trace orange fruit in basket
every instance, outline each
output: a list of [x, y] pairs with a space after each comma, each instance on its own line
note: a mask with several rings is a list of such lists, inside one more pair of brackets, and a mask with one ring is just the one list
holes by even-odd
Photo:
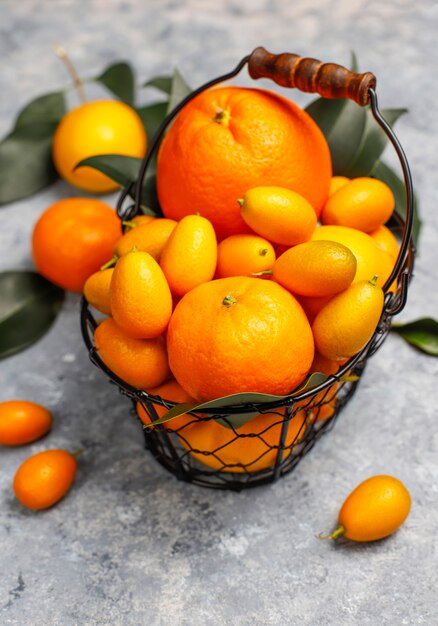
[[302, 307], [307, 317], [310, 324], [312, 324], [316, 316], [320, 311], [331, 300], [332, 296], [316, 297], [307, 297], [295, 295], [296, 298]]
[[[242, 473], [246, 471], [251, 473], [266, 469], [275, 464], [279, 450], [280, 440], [285, 410], [282, 408], [268, 413], [258, 414], [236, 430], [225, 426], [211, 419], [197, 421], [191, 416], [186, 416], [187, 426], [178, 430], [178, 437], [181, 443], [191, 456], [207, 466], [219, 471]], [[282, 460], [288, 457], [305, 434], [305, 416], [303, 412], [299, 412], [290, 419], [285, 441]]]
[[129, 106], [118, 100], [103, 100], [85, 103], [68, 112], [63, 118], [56, 129], [53, 139], [52, 148], [52, 154], [55, 167], [61, 177], [74, 186], [89, 192], [104, 193], [118, 189], [118, 184], [94, 168], [88, 167], [82, 167], [75, 170], [75, 166], [82, 160], [89, 157], [106, 154], [115, 154], [143, 158], [146, 152], [147, 140], [144, 127], [138, 114]]
[[357, 264], [354, 254], [345, 246], [336, 242], [322, 240], [302, 243], [283, 253], [274, 264], [273, 271], [274, 279], [284, 287], [294, 293], [304, 296], [316, 297], [331, 296], [347, 288], [352, 282], [356, 274]]
[[341, 535], [354, 541], [363, 542], [375, 541], [387, 537], [396, 531], [403, 523], [409, 514], [411, 506], [411, 498], [409, 492], [402, 482], [394, 477], [386, 475], [378, 475], [369, 478], [358, 485], [350, 494], [341, 507], [338, 518], [339, 527], [327, 538], [333, 539]]
[[114, 210], [108, 205], [98, 200], [86, 198], [69, 198], [56, 202], [44, 211], [35, 225], [32, 238], [32, 255], [38, 271], [50, 281], [68, 290], [81, 292], [88, 277], [99, 269], [111, 256], [113, 247], [121, 234], [120, 222]]
[[170, 367], [176, 379], [192, 397], [202, 400], [208, 400], [240, 392], [257, 392], [270, 394], [285, 395], [291, 391], [305, 378], [313, 359], [314, 345], [310, 326], [301, 307], [291, 294], [276, 283], [258, 278], [231, 277], [204, 283], [186, 294], [176, 306], [169, 325], [167, 336]]
[[395, 263], [399, 253], [399, 244], [395, 236], [390, 229], [383, 225], [374, 230], [369, 233], [369, 234], [376, 244], [380, 248], [388, 254], [392, 259]]
[[83, 293], [89, 304], [102, 313], [106, 315], [111, 315], [110, 294], [110, 286], [114, 268], [108, 268], [94, 273], [88, 278], [85, 284]]
[[259, 184], [281, 186], [295, 191], [304, 196], [319, 215], [328, 196], [331, 174], [331, 159], [327, 143], [322, 133], [310, 116], [288, 99], [269, 91], [237, 87], [222, 87], [203, 92], [182, 109], [163, 141], [158, 155], [157, 172], [157, 187], [160, 204], [166, 216], [178, 220], [185, 215], [198, 212], [212, 222], [219, 239], [235, 234], [248, 232], [235, 200]]
[[354, 228], [366, 232], [372, 231], [382, 225], [391, 217], [395, 204], [394, 196], [390, 188], [383, 182], [373, 178], [362, 177], [354, 179], [342, 186], [333, 194], [329, 197], [322, 213], [322, 223], [332, 225], [339, 225]]
[[[169, 379], [157, 387], [147, 389], [147, 392], [152, 395], [159, 396], [165, 400], [171, 401], [177, 404], [184, 403], [194, 404], [196, 402], [179, 384], [175, 379]], [[176, 430], [181, 426], [187, 423], [187, 415], [182, 415], [175, 418], [164, 424], [164, 427], [169, 430]], [[148, 413], [141, 403], [137, 402], [136, 407], [137, 413], [141, 421], [146, 425], [151, 424], [151, 419]], [[168, 410], [166, 407], [155, 402], [153, 405], [158, 417], [161, 418]]]
[[46, 450], [29, 457], [18, 469], [13, 480], [13, 487], [16, 498], [26, 507], [36, 510], [49, 508], [61, 499], [71, 487], [75, 478], [77, 467], [76, 457], [64, 450]]
[[329, 193], [329, 197], [332, 195], [339, 189], [349, 182], [351, 180], [347, 177], [343, 176], [333, 176], [330, 183]]
[[128, 336], [135, 338], [151, 338], [156, 337], [165, 331], [172, 312], [172, 296], [166, 279], [159, 265], [149, 253], [140, 251], [132, 251], [120, 258], [115, 266], [110, 287], [110, 304], [112, 315], [115, 321]]
[[26, 444], [38, 440], [51, 430], [53, 419], [52, 414], [44, 407], [33, 402], [22, 400], [12, 400], [0, 402], [0, 445], [15, 446]]
[[118, 326], [111, 317], [98, 324], [94, 336], [95, 344], [100, 356], [106, 365], [118, 376], [129, 384], [140, 389], [146, 389], [160, 384], [168, 377], [169, 373], [166, 345], [164, 338], [160, 336], [149, 339], [137, 339], [127, 336]]
[[256, 235], [246, 234], [233, 235], [222, 240], [218, 246], [218, 256], [216, 274], [216, 278], [223, 278], [233, 276], [251, 276], [254, 274], [268, 270], [272, 268], [276, 258], [275, 251], [271, 243], [265, 239]]
[[360, 351], [371, 338], [377, 326], [383, 309], [384, 297], [382, 289], [371, 281], [360, 281], [351, 285], [348, 289], [333, 297], [330, 301], [317, 315], [312, 325], [316, 349], [324, 356], [329, 359], [336, 360], [352, 357]]
[[133, 228], [138, 226], [147, 224], [153, 221], [157, 218], [156, 217], [151, 215], [145, 215], [141, 214], [143, 215], [138, 215], [136, 216], [132, 219], [126, 222], [123, 224], [129, 228]]
[[341, 226], [326, 225], [316, 228], [311, 238], [313, 241], [322, 240], [327, 240], [341, 243], [351, 250], [356, 258], [357, 266], [354, 282], [362, 280], [370, 280], [374, 275], [378, 275], [377, 284], [382, 287], [391, 273], [393, 265], [385, 252], [379, 248], [374, 240], [367, 234], [357, 229]]
[[333, 360], [328, 358], [321, 354], [317, 351], [315, 351], [314, 358], [310, 369], [310, 373], [319, 372], [329, 376], [337, 373], [341, 366], [341, 362], [337, 360]]
[[195, 287], [212, 279], [215, 273], [217, 260], [217, 244], [215, 232], [210, 221], [198, 215], [188, 215], [181, 219], [172, 232], [164, 248], [160, 258], [160, 265], [165, 275], [172, 293], [177, 296], [182, 296]]
[[275, 243], [292, 246], [309, 240], [316, 226], [317, 219], [313, 206], [301, 195], [286, 188], [262, 186], [264, 187], [255, 187], [246, 192], [242, 199], [238, 200], [242, 217], [248, 226], [256, 233]]
[[129, 230], [121, 237], [114, 248], [113, 252], [116, 258], [123, 256], [135, 248], [140, 251], [147, 252], [157, 261], [159, 261], [163, 250], [172, 232], [177, 225], [176, 221], [164, 218], [156, 218], [145, 223], [141, 223], [136, 227]]

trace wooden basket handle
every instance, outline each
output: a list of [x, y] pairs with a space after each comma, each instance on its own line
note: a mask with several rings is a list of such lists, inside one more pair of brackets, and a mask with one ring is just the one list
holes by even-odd
[[304, 92], [316, 93], [325, 98], [349, 98], [361, 106], [367, 105], [370, 99], [369, 88], [375, 89], [376, 83], [376, 77], [370, 71], [362, 74], [355, 73], [342, 66], [332, 63], [324, 63], [315, 59], [301, 57], [293, 53], [272, 54], [262, 47], [256, 47], [248, 59], [248, 68], [250, 76], [254, 79], [263, 78], [269, 78], [278, 84], [285, 87], [294, 87]]

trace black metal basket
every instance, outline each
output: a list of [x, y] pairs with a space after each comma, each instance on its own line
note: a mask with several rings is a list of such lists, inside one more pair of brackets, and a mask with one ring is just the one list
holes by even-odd
[[[144, 423], [156, 420], [176, 404], [172, 401], [149, 394], [126, 383], [107, 367], [100, 357], [94, 344], [94, 333], [97, 323], [84, 298], [81, 310], [81, 328], [92, 362], [104, 372], [120, 391], [134, 402], [135, 410], [141, 414], [146, 446], [160, 463], [180, 479], [204, 486], [237, 490], [274, 481], [292, 470], [303, 456], [312, 448], [320, 436], [332, 428], [339, 413], [356, 390], [368, 359], [380, 346], [389, 331], [392, 317], [402, 310], [406, 302], [409, 281], [412, 274], [415, 250], [411, 238], [414, 211], [412, 182], [407, 159], [396, 136], [379, 112], [375, 87], [375, 78], [371, 73], [355, 74], [336, 64], [324, 64], [313, 59], [304, 59], [291, 54], [272, 55], [262, 48], [256, 48], [251, 55], [244, 58], [233, 71], [208, 82], [185, 98], [166, 118], [151, 142], [135, 185], [135, 204], [124, 207], [126, 199], [133, 193], [133, 185], [127, 185], [120, 195], [117, 209], [121, 220], [128, 220], [140, 213], [141, 190], [147, 169], [166, 129], [181, 109], [199, 93], [210, 87], [233, 77], [247, 64], [251, 78], [269, 77], [282, 86], [295, 87], [307, 92], [316, 92], [325, 97], [354, 99], [361, 107], [370, 104], [374, 118], [386, 134], [399, 158], [406, 189], [406, 214], [403, 218], [395, 212], [393, 218], [402, 230], [400, 251], [392, 272], [384, 286], [385, 302], [381, 318], [374, 335], [365, 347], [325, 381], [286, 400], [259, 404], [251, 403], [192, 411], [162, 425], [145, 428]], [[237, 427], [239, 416], [254, 416], [241, 427]], [[395, 280], [397, 285], [396, 291], [388, 291]]]

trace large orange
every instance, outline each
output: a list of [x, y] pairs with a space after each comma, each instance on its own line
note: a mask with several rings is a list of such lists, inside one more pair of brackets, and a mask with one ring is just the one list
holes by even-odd
[[171, 318], [167, 334], [169, 365], [177, 381], [192, 397], [202, 400], [208, 400], [240, 392], [256, 392], [280, 395], [286, 395], [304, 379], [311, 365], [314, 354], [314, 344], [311, 329], [304, 311], [292, 295], [277, 283], [258, 278], [242, 277], [229, 277], [208, 282], [200, 285], [186, 294], [177, 305]]
[[53, 204], [41, 215], [34, 228], [32, 240], [32, 251], [35, 264], [40, 273], [54, 283], [68, 290], [82, 292], [86, 280], [94, 273], [111, 257], [113, 248], [121, 235], [120, 221], [115, 211], [108, 205], [99, 200], [86, 198], [66, 198]]
[[198, 212], [212, 222], [220, 239], [233, 234], [249, 232], [241, 216], [237, 201], [250, 189], [259, 185], [284, 187], [300, 193], [313, 205], [318, 217], [328, 196], [331, 177], [331, 161], [328, 146], [322, 133], [310, 116], [289, 100], [277, 94], [264, 90], [234, 87], [223, 87], [204, 92], [184, 107], [164, 139], [159, 152], [157, 178], [159, 201], [166, 216], [178, 220], [186, 215]]

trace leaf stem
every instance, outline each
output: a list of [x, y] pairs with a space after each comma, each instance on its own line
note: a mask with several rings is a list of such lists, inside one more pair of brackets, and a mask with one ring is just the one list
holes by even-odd
[[72, 79], [75, 87], [78, 93], [81, 103], [86, 103], [87, 100], [82, 80], [78, 74], [65, 49], [61, 44], [55, 44], [53, 47], [55, 54], [59, 57], [66, 67], [68, 72]]
[[337, 529], [330, 534], [328, 535], [324, 535], [321, 533], [317, 535], [317, 538], [323, 540], [333, 540], [343, 534], [345, 530], [343, 526], [339, 525]]
[[119, 257], [116, 255], [114, 255], [110, 260], [100, 267], [101, 272], [102, 271], [110, 268], [114, 266], [116, 263]]

